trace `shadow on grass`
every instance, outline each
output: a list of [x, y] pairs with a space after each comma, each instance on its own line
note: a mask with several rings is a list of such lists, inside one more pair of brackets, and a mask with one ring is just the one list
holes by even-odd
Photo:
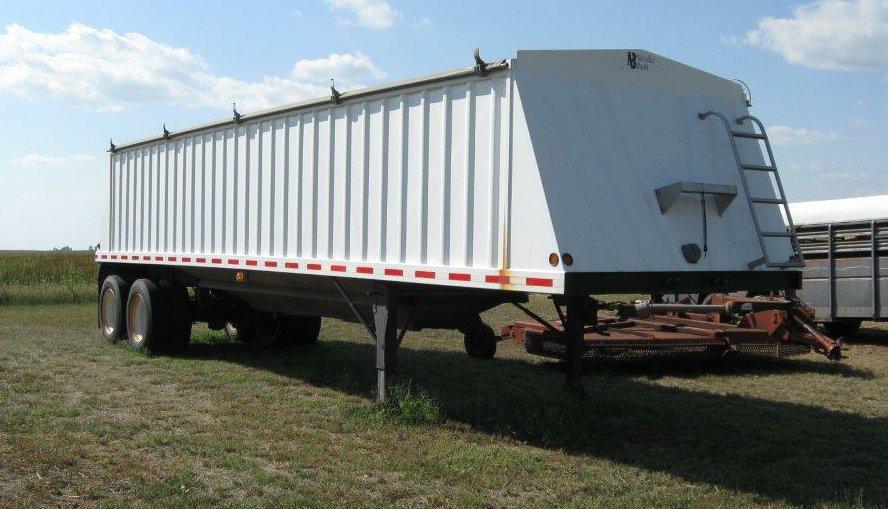
[[[778, 402], [741, 396], [704, 393], [653, 384], [638, 375], [695, 377], [700, 375], [733, 376], [776, 374], [774, 383], [780, 383], [780, 376], [814, 372], [822, 384], [830, 384], [838, 377], [872, 377], [845, 365], [800, 359], [786, 360], [739, 359], [727, 367], [705, 368], [688, 363], [632, 365], [595, 365], [589, 369], [584, 382], [590, 397], [582, 398], [567, 392], [557, 363], [537, 365], [509, 359], [478, 361], [456, 352], [401, 348], [400, 357], [401, 374], [424, 387], [440, 404], [444, 418], [465, 424], [478, 431], [516, 439], [538, 447], [561, 450], [577, 456], [601, 458], [699, 482], [788, 501], [793, 504], [846, 503], [881, 505], [888, 503], [888, 421], [788, 402]], [[281, 352], [256, 352], [234, 343], [194, 344], [188, 357], [217, 359], [268, 370], [316, 385], [370, 398], [375, 381], [373, 345], [331, 339], [312, 346]]]
[[884, 324], [878, 324], [883, 326], [879, 327], [871, 323], [864, 323], [860, 330], [853, 336], [847, 339], [849, 345], [861, 344], [874, 345], [888, 345], [888, 327]]

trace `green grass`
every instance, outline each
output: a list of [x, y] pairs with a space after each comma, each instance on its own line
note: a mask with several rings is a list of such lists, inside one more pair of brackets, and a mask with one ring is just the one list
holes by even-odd
[[402, 380], [392, 388], [386, 404], [362, 406], [355, 409], [349, 415], [365, 423], [386, 424], [431, 424], [441, 422], [441, 410], [437, 401], [425, 390], [408, 380]]
[[27, 285], [5, 285], [0, 288], [0, 306], [13, 305], [58, 304], [94, 303], [97, 299], [97, 291], [96, 282], [91, 283], [77, 283], [69, 285], [53, 284]]
[[[559, 364], [527, 356], [518, 345], [503, 342], [494, 361], [468, 359], [456, 333], [435, 330], [408, 333], [400, 353], [401, 383], [393, 403], [382, 407], [373, 403], [374, 350], [360, 327], [325, 319], [320, 344], [279, 352], [259, 351], [226, 341], [221, 335], [196, 326], [194, 343], [182, 357], [146, 356], [121, 345], [105, 345], [95, 330], [95, 306], [0, 306], [0, 507], [71, 506], [135, 507], [424, 506], [700, 507], [793, 506], [840, 507], [888, 506], [888, 330], [867, 325], [840, 365], [811, 354], [791, 359], [742, 359], [720, 367], [688, 361], [600, 362], [589, 365], [584, 380], [587, 399], [565, 392]], [[495, 327], [517, 317], [511, 308], [497, 308], [484, 318]]]
[[96, 289], [97, 267], [91, 251], [57, 252], [17, 251], [0, 251], [0, 306], [22, 304], [55, 304], [91, 302], [96, 300]]

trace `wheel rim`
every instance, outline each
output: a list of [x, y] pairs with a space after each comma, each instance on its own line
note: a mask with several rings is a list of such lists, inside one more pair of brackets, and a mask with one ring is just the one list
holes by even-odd
[[147, 333], [148, 319], [148, 302], [138, 293], [134, 293], [130, 299], [128, 310], [128, 324], [130, 339], [133, 344], [139, 345], [144, 341]]
[[227, 322], [224, 329], [226, 336], [229, 340], [234, 341], [239, 339], [239, 331], [237, 327], [233, 324], [231, 322]]
[[117, 300], [113, 288], [106, 288], [101, 297], [101, 303], [100, 307], [101, 311], [102, 327], [103, 333], [107, 336], [112, 336], [116, 331], [116, 322]]

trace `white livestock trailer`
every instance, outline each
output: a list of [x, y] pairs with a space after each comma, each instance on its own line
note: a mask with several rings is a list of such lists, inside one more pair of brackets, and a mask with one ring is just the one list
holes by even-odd
[[739, 84], [642, 50], [519, 51], [515, 59], [486, 63], [477, 56], [473, 67], [350, 92], [330, 91], [332, 96], [231, 118], [110, 148], [104, 239], [95, 257], [100, 264], [100, 325], [109, 341], [126, 337], [138, 348], [171, 349], [183, 347], [194, 319], [237, 332], [243, 340], [277, 343], [315, 342], [321, 315], [361, 321], [376, 339], [380, 394], [384, 397], [386, 373], [393, 371], [400, 330], [445, 326], [462, 330], [469, 355], [492, 357], [498, 337], [478, 314], [501, 303], [526, 301], [528, 293], [550, 293], [566, 310], [563, 348], [576, 378], [592, 292], [769, 292], [798, 288], [802, 263], [779, 177], [761, 124], [748, 114], [747, 98]]
[[823, 321], [827, 331], [836, 336], [849, 336], [855, 333], [863, 320], [888, 321], [888, 303], [884, 297], [888, 292], [888, 195], [861, 197], [793, 203], [790, 208], [794, 217], [801, 250], [805, 257], [806, 265], [803, 271], [803, 286], [797, 295], [817, 312], [818, 321]]

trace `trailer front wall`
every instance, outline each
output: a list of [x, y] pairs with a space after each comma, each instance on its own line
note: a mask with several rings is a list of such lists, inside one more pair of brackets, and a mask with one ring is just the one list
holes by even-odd
[[[732, 121], [749, 113], [741, 85], [642, 50], [628, 51], [646, 64], [634, 67], [627, 64], [627, 51], [613, 50], [520, 50], [513, 66], [515, 86], [514, 202], [522, 206], [513, 208], [513, 264], [528, 267], [546, 258], [550, 245], [540, 233], [554, 231], [559, 251], [571, 253], [575, 263], [566, 272], [638, 274], [707, 271], [749, 272], [749, 263], [763, 255], [726, 128], [717, 119], [701, 120], [697, 114], [711, 110], [726, 115], [735, 131], [749, 131], [748, 122], [742, 127]], [[683, 195], [666, 214], [660, 211], [655, 190], [679, 181], [736, 186], [738, 195], [721, 214], [710, 196], [702, 204], [699, 195]], [[763, 231], [788, 231], [782, 214], [775, 204], [754, 204]], [[746, 172], [751, 197], [772, 199], [777, 197], [771, 174]], [[793, 253], [790, 239], [783, 237], [764, 239], [772, 260], [785, 263]], [[758, 140], [738, 140], [738, 150], [744, 163], [762, 165], [765, 161]], [[683, 257], [682, 246], [691, 242], [708, 248], [697, 262], [689, 262]], [[791, 271], [761, 266], [758, 271]], [[776, 276], [774, 289], [780, 288], [782, 276]], [[703, 224], [703, 206], [708, 216]]]

